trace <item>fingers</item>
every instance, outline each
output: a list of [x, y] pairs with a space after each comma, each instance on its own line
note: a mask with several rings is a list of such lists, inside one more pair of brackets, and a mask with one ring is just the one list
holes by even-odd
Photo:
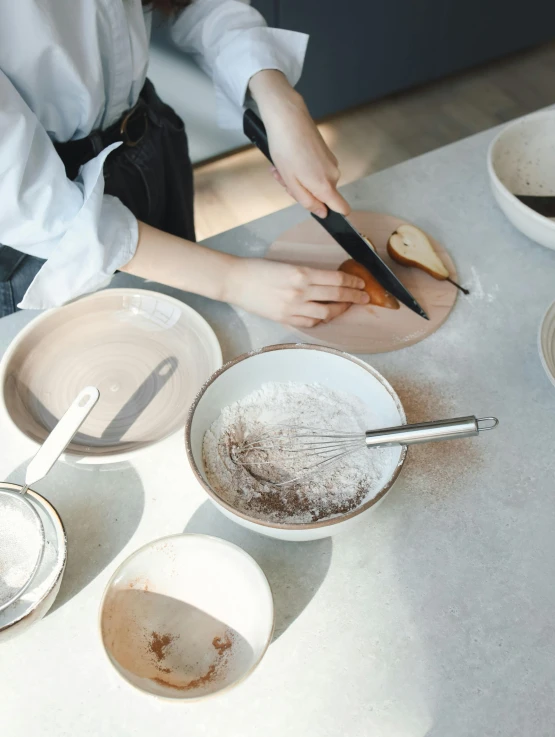
[[287, 189], [285, 182], [281, 176], [279, 172], [275, 167], [271, 167], [270, 171], [273, 177], [280, 185], [286, 189]]
[[327, 208], [334, 210], [346, 216], [350, 213], [351, 209], [348, 203], [337, 190], [336, 186], [339, 176], [339, 172], [337, 169], [337, 177], [335, 174], [322, 186], [311, 188], [305, 186], [298, 181], [293, 182], [289, 187], [275, 166], [271, 170], [272, 175], [281, 186], [306, 209], [322, 218], [327, 215]]
[[340, 213], [346, 216], [352, 211], [349, 204], [345, 199], [337, 190], [334, 186], [329, 188], [327, 195], [321, 197], [321, 198], [325, 205], [330, 209]]
[[365, 285], [364, 281], [359, 277], [336, 270], [337, 271], [318, 269], [308, 269], [307, 274], [310, 284], [314, 285], [344, 287], [362, 290]]
[[326, 217], [327, 213], [327, 209], [325, 205], [313, 195], [301, 184], [297, 180], [285, 186], [287, 190], [292, 197], [307, 210], [322, 218]]
[[306, 292], [306, 301], [315, 302], [347, 303], [364, 305], [369, 303], [370, 299], [367, 293], [358, 288], [352, 288], [340, 286], [322, 286], [318, 285], [309, 287]]
[[290, 319], [289, 324], [296, 327], [314, 327], [320, 323], [326, 323], [334, 319], [345, 312], [351, 306], [350, 303], [335, 303], [331, 304], [313, 303], [308, 302], [302, 308], [303, 314], [299, 315], [295, 315]]
[[344, 312], [351, 306], [350, 303], [332, 303], [328, 304], [316, 302], [307, 302], [302, 308], [301, 316], [306, 317], [311, 317], [326, 322], [331, 320]]
[[293, 316], [285, 323], [293, 327], [304, 328], [311, 328], [316, 326], [321, 320], [314, 318], [299, 316]]

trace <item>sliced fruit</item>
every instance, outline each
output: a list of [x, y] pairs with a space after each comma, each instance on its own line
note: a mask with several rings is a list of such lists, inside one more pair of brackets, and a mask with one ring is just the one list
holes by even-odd
[[364, 233], [361, 232], [359, 233], [364, 240], [375, 253], [376, 249], [374, 245], [370, 240]]
[[340, 265], [339, 270], [358, 277], [364, 281], [365, 285], [365, 291], [368, 295], [370, 299], [370, 304], [390, 309], [399, 309], [400, 305], [397, 299], [383, 288], [379, 283], [365, 267], [353, 259], [349, 259]]
[[423, 270], [439, 281], [449, 279], [449, 272], [435, 251], [427, 235], [415, 225], [403, 224], [390, 236], [387, 247], [388, 253], [392, 259], [403, 265], [415, 267]]

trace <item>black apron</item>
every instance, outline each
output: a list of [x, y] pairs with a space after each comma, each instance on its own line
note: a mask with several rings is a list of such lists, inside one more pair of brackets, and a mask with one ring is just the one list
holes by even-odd
[[[72, 180], [76, 178], [80, 167], [113, 142], [121, 141], [125, 142], [107, 157], [104, 165], [105, 193], [119, 198], [139, 220], [174, 235], [195, 241], [193, 205], [193, 174], [183, 122], [170, 106], [163, 103], [157, 95], [151, 82], [146, 80], [137, 105], [114, 124], [104, 131], [94, 131], [84, 139], [54, 144], [65, 166], [67, 176]], [[12, 248], [0, 245], [0, 318], [13, 313], [44, 261], [22, 253]]]

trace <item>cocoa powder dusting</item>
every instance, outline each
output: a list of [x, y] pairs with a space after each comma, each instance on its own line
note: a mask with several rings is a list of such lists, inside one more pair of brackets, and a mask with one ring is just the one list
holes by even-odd
[[159, 633], [153, 631], [150, 636], [150, 640], [148, 646], [149, 651], [154, 654], [158, 662], [162, 661], [166, 656], [166, 650], [170, 644], [174, 641], [175, 637], [173, 635], [167, 634], [160, 635]]
[[167, 681], [162, 678], [158, 677], [153, 678], [153, 680], [161, 685], [168, 686], [174, 689], [183, 691], [188, 690], [196, 689], [212, 680], [216, 673], [216, 665], [211, 665], [206, 674], [198, 678], [183, 684], [178, 684]]
[[[411, 487], [413, 500], [419, 498], [427, 502], [443, 502], [456, 493], [464, 493], [464, 480], [471, 471], [479, 472], [485, 462], [484, 451], [472, 438], [455, 442], [440, 442], [411, 446], [405, 464], [404, 476]], [[439, 392], [436, 382], [393, 376], [391, 380], [405, 408], [408, 422], [420, 422], [439, 417], [447, 417], [461, 415], [455, 390]]]
[[232, 642], [229, 636], [230, 635], [226, 635], [225, 640], [219, 637], [215, 637], [212, 642], [213, 646], [218, 652], [221, 657], [225, 651], [229, 650], [232, 646]]
[[[214, 637], [212, 644], [217, 654], [216, 661], [209, 666], [205, 674], [186, 682], [178, 682], [158, 676], [151, 679], [162, 686], [182, 691], [195, 690], [207, 684], [224, 675], [234, 643], [233, 636], [229, 631], [222, 637]], [[166, 648], [174, 641], [175, 637], [171, 635], [161, 635], [152, 631], [149, 648], [160, 662], [166, 657]], [[172, 674], [171, 668], [162, 668], [157, 665], [158, 670], [166, 674]]]

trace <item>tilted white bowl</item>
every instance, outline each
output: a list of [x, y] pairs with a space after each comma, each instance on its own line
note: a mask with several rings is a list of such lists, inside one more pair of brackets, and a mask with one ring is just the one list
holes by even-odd
[[504, 128], [491, 143], [488, 153], [488, 171], [493, 194], [498, 204], [506, 216], [517, 229], [534, 241], [549, 248], [555, 249], [555, 220], [543, 216], [522, 203], [515, 195], [555, 195], [555, 109], [536, 113], [514, 121]]
[[404, 424], [406, 419], [400, 400], [388, 382], [374, 369], [363, 361], [334, 349], [313, 345], [291, 344], [267, 347], [257, 352], [240, 356], [215, 373], [203, 388], [192, 405], [186, 428], [186, 450], [191, 467], [202, 487], [222, 513], [244, 527], [274, 538], [295, 541], [313, 540], [330, 536], [343, 531], [372, 513], [398, 477], [406, 456], [406, 447], [398, 447], [391, 455], [391, 465], [384, 474], [379, 488], [356, 509], [343, 515], [307, 524], [287, 524], [267, 522], [245, 514], [231, 506], [212, 489], [205, 474], [202, 451], [203, 439], [206, 431], [217, 418], [224, 407], [246, 396], [268, 382], [319, 383], [338, 391], [346, 391], [360, 398], [361, 402], [371, 406], [382, 427]]
[[177, 534], [154, 541], [137, 550], [118, 567], [107, 585], [100, 609], [100, 625], [102, 642], [111, 663], [119, 674], [132, 685], [149, 694], [178, 701], [196, 700], [227, 690], [241, 682], [255, 670], [271, 642], [274, 624], [274, 612], [272, 594], [267, 579], [258, 565], [246, 552], [227, 541], [205, 535]]

